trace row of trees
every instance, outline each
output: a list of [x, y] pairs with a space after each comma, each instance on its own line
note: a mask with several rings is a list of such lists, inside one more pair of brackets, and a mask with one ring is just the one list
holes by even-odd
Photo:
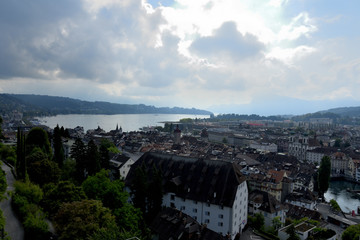
[[[50, 140], [47, 132], [40, 128], [33, 128], [26, 136], [19, 128], [16, 152], [16, 173], [18, 180], [15, 185], [13, 205], [21, 219], [25, 228], [25, 236], [36, 236], [36, 239], [46, 239], [48, 235], [48, 228], [45, 220], [45, 216], [52, 220], [57, 231], [59, 239], [125, 239], [135, 236], [140, 238], [148, 234], [141, 210], [128, 203], [129, 195], [124, 189], [124, 182], [119, 179], [111, 181], [109, 175], [109, 152], [119, 152], [113, 143], [106, 140], [102, 141], [99, 148], [92, 139], [86, 144], [78, 138], [72, 148], [71, 159], [64, 159], [64, 150], [62, 145], [63, 131], [57, 126]], [[52, 140], [53, 152], [49, 141]]]

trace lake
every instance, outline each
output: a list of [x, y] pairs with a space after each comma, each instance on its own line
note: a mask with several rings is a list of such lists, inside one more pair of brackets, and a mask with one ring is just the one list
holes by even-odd
[[360, 185], [358, 184], [340, 180], [335, 180], [330, 182], [330, 185], [328, 191], [324, 194], [326, 201], [330, 201], [331, 199], [335, 199], [338, 203], [341, 208], [344, 212], [349, 212], [353, 210], [357, 211], [357, 207], [360, 206], [360, 196], [355, 193], [348, 192], [347, 189], [356, 190], [360, 189]]
[[211, 117], [208, 115], [199, 115], [177, 114], [128, 114], [106, 115], [96, 115], [74, 114], [69, 115], [59, 115], [48, 117], [44, 117], [38, 118], [40, 123], [49, 127], [52, 128], [56, 127], [57, 123], [60, 127], [62, 126], [65, 128], [74, 128], [78, 126], [82, 126], [86, 132], [89, 129], [95, 129], [99, 126], [106, 131], [108, 131], [116, 129], [116, 126], [122, 127], [122, 130], [126, 132], [131, 131], [138, 131], [141, 127], [162, 126], [165, 124], [160, 122], [173, 121], [178, 121], [184, 118], [197, 118], [202, 119]]

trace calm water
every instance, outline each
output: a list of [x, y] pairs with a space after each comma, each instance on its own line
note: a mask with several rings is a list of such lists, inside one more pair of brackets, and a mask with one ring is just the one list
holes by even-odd
[[78, 126], [84, 127], [85, 132], [89, 129], [95, 129], [99, 126], [106, 131], [114, 130], [118, 124], [119, 127], [122, 127], [123, 131], [136, 131], [143, 127], [158, 126], [164, 126], [164, 121], [177, 121], [183, 118], [209, 118], [209, 115], [197, 115], [175, 114], [129, 114], [107, 115], [92, 115], [74, 114], [69, 115], [60, 115], [49, 117], [38, 118], [39, 122], [51, 128], [55, 128], [57, 124], [60, 126], [64, 126], [64, 128], [74, 128]]
[[347, 188], [354, 190], [355, 189], [359, 189], [360, 191], [360, 185], [348, 182], [342, 181], [331, 181], [330, 186], [328, 190], [325, 194], [325, 199], [328, 201], [332, 200], [330, 199], [335, 199], [338, 203], [343, 211], [345, 212], [349, 212], [354, 209], [356, 213], [356, 211], [358, 206], [360, 206], [360, 196], [355, 193], [351, 193], [347, 191]]

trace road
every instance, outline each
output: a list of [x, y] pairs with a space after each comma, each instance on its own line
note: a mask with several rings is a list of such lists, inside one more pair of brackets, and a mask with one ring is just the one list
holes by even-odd
[[[23, 227], [21, 223], [17, 218], [14, 213], [11, 206], [11, 197], [6, 193], [7, 198], [0, 202], [0, 207], [2, 210], [6, 221], [5, 230], [10, 238], [12, 239], [10, 240], [23, 240], [24, 238], [24, 231]], [[2, 162], [1, 168], [5, 171], [6, 175], [7, 185], [8, 183], [7, 192], [12, 191], [13, 191], [13, 185], [15, 181], [15, 179], [11, 171], [10, 167], [3, 163]]]

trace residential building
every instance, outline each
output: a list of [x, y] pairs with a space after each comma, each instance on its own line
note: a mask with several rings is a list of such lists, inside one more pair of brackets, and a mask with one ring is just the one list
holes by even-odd
[[276, 153], [278, 150], [278, 148], [276, 144], [272, 143], [262, 142], [260, 143], [255, 141], [251, 141], [250, 146], [250, 148], [256, 149], [256, 150], [264, 152], [272, 152]]
[[264, 217], [264, 224], [266, 228], [270, 227], [272, 225], [272, 221], [275, 217], [279, 217], [279, 219], [284, 225], [286, 216], [284, 206], [270, 194], [267, 192], [257, 190], [253, 190], [249, 195], [249, 213], [250, 215], [254, 215], [257, 213], [261, 213]]
[[354, 178], [355, 173], [354, 164], [351, 158], [344, 153], [342, 152], [336, 152], [330, 156], [331, 160], [331, 176], [334, 177], [345, 177]]
[[174, 155], [147, 152], [133, 164], [126, 179], [126, 186], [130, 188], [135, 175], [136, 168], [140, 166], [145, 167], [149, 180], [152, 176], [151, 172], [154, 168], [161, 169], [163, 178], [163, 188], [164, 192], [163, 201], [163, 206], [175, 208], [190, 216], [196, 220], [201, 224], [206, 224], [208, 228], [223, 235], [229, 235], [233, 240], [238, 233], [242, 233], [243, 229], [247, 223], [248, 201], [248, 191], [245, 177], [240, 173], [240, 168], [237, 164], [223, 161], [204, 160], [200, 159]]
[[226, 240], [227, 238], [211, 230], [204, 225], [200, 225], [197, 221], [188, 215], [176, 209], [172, 208], [165, 208], [156, 216], [151, 225], [150, 228], [153, 234], [153, 239], [164, 240], [174, 239], [189, 240], [206, 240], [210, 239], [215, 240]]
[[289, 148], [288, 146], [289, 155], [294, 156], [300, 161], [305, 161], [306, 159], [306, 151], [311, 150], [321, 146], [319, 142], [318, 142], [315, 137], [314, 139], [304, 136], [291, 136], [289, 139]]

